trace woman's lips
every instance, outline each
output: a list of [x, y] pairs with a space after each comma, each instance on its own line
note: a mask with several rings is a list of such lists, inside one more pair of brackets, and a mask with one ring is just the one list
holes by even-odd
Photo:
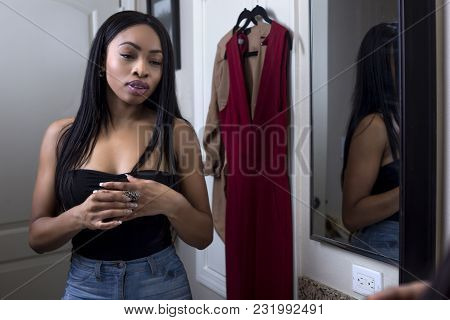
[[127, 86], [128, 88], [130, 93], [134, 95], [143, 95], [149, 88], [148, 84], [142, 81], [136, 80], [133, 81], [129, 82], [128, 81]]
[[137, 96], [141, 96], [149, 89], [147, 88], [140, 88], [134, 87], [131, 85], [129, 85], [127, 86], [130, 93]]

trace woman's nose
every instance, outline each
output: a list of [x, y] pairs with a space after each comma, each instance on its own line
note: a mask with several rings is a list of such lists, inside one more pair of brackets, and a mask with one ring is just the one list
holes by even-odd
[[139, 59], [134, 66], [133, 74], [134, 74], [141, 78], [144, 77], [148, 76], [147, 66], [147, 62], [145, 60], [141, 59]]

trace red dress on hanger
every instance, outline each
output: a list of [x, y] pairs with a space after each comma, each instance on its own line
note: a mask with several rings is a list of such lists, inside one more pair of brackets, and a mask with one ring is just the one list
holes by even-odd
[[287, 129], [288, 122], [287, 95], [288, 30], [273, 20], [269, 33], [262, 44], [267, 46], [263, 65], [254, 115], [252, 120], [248, 92], [245, 79], [243, 54], [248, 50], [248, 39], [244, 33], [234, 34], [227, 44], [226, 49], [230, 79], [229, 96], [225, 107], [219, 113], [221, 138], [225, 148], [228, 163], [226, 175], [226, 253], [227, 299], [293, 299], [293, 253], [291, 196], [288, 175], [287, 142], [288, 138]]

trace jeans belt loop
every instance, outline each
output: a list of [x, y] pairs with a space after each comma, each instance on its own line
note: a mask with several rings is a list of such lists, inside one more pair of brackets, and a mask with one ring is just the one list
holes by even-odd
[[150, 267], [152, 275], [153, 275], [157, 273], [157, 264], [155, 260], [150, 256], [148, 256], [147, 259], [147, 261]]
[[98, 261], [97, 263], [96, 261], [95, 268], [95, 272], [96, 278], [99, 282], [101, 279], [101, 269], [102, 261]]

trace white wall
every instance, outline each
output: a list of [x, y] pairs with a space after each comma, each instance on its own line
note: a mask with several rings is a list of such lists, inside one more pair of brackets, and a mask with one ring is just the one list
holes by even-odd
[[81, 90], [90, 43], [97, 27], [108, 17], [118, 10], [118, 3], [99, 0], [49, 0], [23, 1], [12, 0], [0, 2], [0, 38], [3, 43], [0, 62], [1, 77], [0, 82], [1, 93], [0, 100], [0, 152], [0, 179], [5, 182], [0, 187], [0, 297], [10, 299], [59, 299], [63, 294], [70, 255], [70, 243], [52, 252], [39, 255], [32, 251], [28, 244], [28, 221], [30, 216], [32, 194], [35, 181], [42, 137], [48, 125], [57, 119], [74, 115], [79, 104]]
[[[194, 10], [194, 0], [185, 1], [180, 1], [180, 36], [181, 58], [181, 69], [176, 72], [177, 96], [182, 115], [195, 126], [196, 119], [195, 114], [199, 112], [202, 116], [201, 106], [196, 106], [194, 100], [194, 78], [196, 70], [194, 68], [194, 19], [195, 15]], [[180, 240], [177, 243], [177, 251], [186, 268], [194, 299], [223, 299], [223, 297], [207, 287], [198, 282], [196, 275], [196, 250]]]
[[[217, 43], [234, 25], [239, 15], [245, 7], [251, 9], [258, 4], [266, 8], [270, 16], [294, 31], [295, 2], [287, 0], [280, 1], [236, 0], [228, 1], [225, 7], [223, 1], [217, 0], [185, 0], [180, 2], [182, 62], [181, 60], [182, 69], [177, 72], [177, 91], [181, 110], [183, 114], [195, 127], [200, 139], [202, 139], [202, 128], [205, 122], [211, 93], [211, 87], [212, 69]], [[194, 298], [208, 299], [212, 298], [217, 299], [224, 295], [225, 288], [224, 247], [222, 241], [216, 236], [213, 244], [205, 251], [199, 252], [182, 243], [179, 242], [178, 251], [186, 266], [193, 292]], [[211, 180], [208, 176], [207, 183], [211, 195], [212, 185]], [[295, 86], [295, 79], [291, 79], [291, 85]], [[205, 287], [214, 288], [214, 292]]]

